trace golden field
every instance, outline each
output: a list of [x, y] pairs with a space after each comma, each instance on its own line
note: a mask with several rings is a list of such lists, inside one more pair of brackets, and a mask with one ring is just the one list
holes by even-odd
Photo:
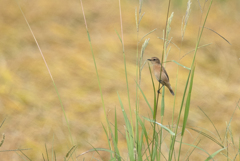
[[[105, 122], [105, 118], [93, 60], [82, 13], [80, 1], [42, 1], [38, 0], [32, 1], [25, 0], [17, 1], [2, 0], [0, 10], [1, 15], [0, 22], [1, 37], [0, 42], [0, 83], [0, 121], [6, 120], [0, 130], [6, 137], [0, 151], [32, 148], [23, 152], [32, 160], [42, 160], [42, 153], [46, 156], [45, 147], [46, 143], [50, 156], [52, 148], [56, 151], [57, 160], [62, 160], [70, 148], [74, 145], [79, 145], [74, 155], [78, 155], [94, 147], [99, 148], [108, 148], [106, 136], [102, 126]], [[240, 97], [240, 46], [239, 39], [240, 33], [239, 29], [240, 23], [240, 0], [223, 1], [214, 0], [207, 21], [206, 26], [220, 34], [229, 41], [231, 45], [215, 33], [209, 30], [204, 30], [200, 45], [211, 44], [198, 50], [196, 60], [196, 66], [190, 111], [188, 121], [188, 126], [197, 128], [201, 127], [212, 132], [213, 137], [217, 139], [216, 132], [206, 116], [199, 110], [198, 106], [211, 118], [223, 139], [227, 126], [232, 116], [231, 127], [234, 143], [229, 136], [230, 158], [234, 158], [239, 146], [240, 126], [240, 105], [238, 101]], [[117, 93], [121, 96], [124, 106], [128, 114], [128, 100], [122, 46], [116, 32], [121, 33], [118, 1], [108, 0], [103, 1], [91, 0], [83, 0], [83, 4], [93, 49], [97, 65], [107, 113], [110, 122], [114, 123], [114, 110], [117, 109], [119, 127], [124, 135], [124, 123]], [[160, 1], [154, 0], [144, 1], [142, 10], [145, 14], [141, 22], [138, 39], [135, 20], [135, 9], [139, 6], [137, 1], [123, 0], [121, 3], [122, 11], [124, 46], [125, 50], [132, 111], [135, 111], [136, 89], [136, 62], [137, 42], [146, 34], [157, 27], [157, 30], [149, 35], [140, 43], [138, 50], [140, 54], [142, 44], [146, 38], [151, 38], [143, 56], [144, 61], [153, 56], [161, 57], [163, 41], [157, 37], [162, 37], [165, 24], [168, 1]], [[181, 50], [171, 44], [171, 50], [166, 60], [175, 60], [187, 67], [191, 66], [193, 52], [187, 55], [179, 61], [179, 58], [195, 48], [199, 26], [202, 26], [201, 11], [197, 0], [192, 2], [191, 11], [183, 42], [181, 36], [181, 23], [186, 11], [187, 1], [180, 1], [174, 0], [171, 5], [170, 13], [175, 12], [171, 25], [171, 31], [169, 36], [172, 40]], [[32, 29], [51, 72], [60, 96], [68, 121], [73, 140], [72, 144], [63, 111], [52, 81], [39, 50], [19, 8], [18, 3], [21, 7]], [[179, 67], [175, 113], [174, 121], [176, 122], [188, 72], [185, 68]], [[146, 64], [142, 71], [141, 87], [152, 106], [153, 104], [153, 90], [148, 67]], [[166, 126], [171, 123], [174, 97], [166, 89], [165, 98], [166, 109], [163, 122]], [[203, 136], [198, 136], [201, 140], [199, 146], [211, 154], [221, 148]], [[169, 61], [166, 65], [172, 87], [176, 89], [177, 64]], [[19, 152], [0, 152], [0, 160], [23, 160], [24, 155]], [[144, 99], [140, 94], [140, 115], [149, 117], [150, 112]], [[208, 156], [199, 150], [195, 150], [189, 160], [205, 160]], [[119, 146], [127, 161], [127, 149], [124, 137], [119, 134]], [[183, 141], [191, 144], [199, 134], [189, 130]], [[88, 153], [75, 160], [90, 160], [93, 156], [99, 159], [98, 153]], [[210, 2], [207, 2], [203, 12], [204, 19]], [[227, 159], [221, 154], [217, 154], [216, 160]], [[108, 160], [108, 153], [101, 153], [103, 160]], [[188, 146], [184, 145], [181, 156], [186, 153]], [[163, 149], [167, 154], [168, 139]], [[202, 9], [205, 0], [199, 0]]]

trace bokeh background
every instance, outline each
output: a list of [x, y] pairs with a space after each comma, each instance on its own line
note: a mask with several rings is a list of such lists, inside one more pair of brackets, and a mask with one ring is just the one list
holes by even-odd
[[[101, 123], [105, 124], [105, 119], [93, 61], [83, 18], [80, 1], [44, 0], [20, 0], [16, 1], [2, 0], [0, 7], [0, 29], [1, 33], [0, 44], [0, 121], [7, 119], [0, 129], [0, 133], [5, 133], [6, 138], [0, 150], [9, 150], [21, 148], [32, 148], [24, 153], [33, 160], [41, 160], [47, 144], [48, 149], [54, 148], [58, 160], [63, 160], [64, 156], [72, 146], [70, 137], [62, 109], [56, 92], [46, 67], [34, 40], [18, 6], [19, 3], [34, 33], [47, 62], [59, 92], [69, 123], [74, 144], [78, 144], [76, 156], [94, 147], [99, 148], [107, 148], [107, 140]], [[205, 28], [200, 45], [211, 43], [212, 44], [198, 50], [196, 61], [196, 68], [188, 126], [202, 127], [211, 131], [216, 134], [212, 126], [198, 107], [201, 107], [212, 120], [223, 138], [228, 124], [240, 97], [240, 47], [239, 38], [240, 14], [239, 10], [240, 0], [221, 0], [214, 1], [207, 21], [206, 26], [224, 36], [232, 45], [213, 32]], [[114, 110], [117, 109], [119, 127], [124, 132], [124, 123], [117, 95], [118, 92], [128, 113], [128, 106], [122, 47], [116, 32], [120, 33], [120, 25], [118, 1], [108, 0], [103, 1], [91, 0], [82, 0], [97, 65], [108, 117], [110, 121], [114, 122]], [[204, 0], [194, 1], [192, 3], [190, 16], [183, 42], [181, 42], [181, 23], [187, 7], [187, 0], [173, 0], [171, 5], [170, 12], [174, 12], [171, 28], [170, 36], [172, 40], [181, 50], [172, 45], [168, 60], [177, 60], [185, 54], [194, 49], [201, 20], [201, 8], [204, 18], [209, 4], [208, 1], [203, 9]], [[145, 14], [140, 24], [139, 39], [151, 30], [158, 29], [147, 37], [151, 39], [144, 53], [144, 61], [153, 56], [161, 57], [163, 43], [161, 39], [165, 23], [168, 1], [146, 0], [143, 4], [142, 10]], [[124, 40], [131, 102], [133, 110], [135, 105], [135, 94], [137, 37], [135, 18], [135, 10], [138, 6], [138, 0], [121, 0]], [[141, 87], [150, 103], [153, 104], [153, 91], [148, 67], [146, 65], [142, 71], [142, 78]], [[178, 113], [188, 71], [179, 66], [175, 119]], [[231, 127], [236, 147], [238, 144], [240, 131], [239, 108], [237, 108], [232, 119]], [[172, 119], [173, 96], [166, 90], [166, 104], [165, 115], [163, 123], [168, 126]], [[176, 86], [177, 65], [171, 62], [166, 64], [166, 68], [170, 77], [170, 81], [174, 90]], [[205, 149], [211, 154], [221, 147], [203, 137], [199, 146]], [[8, 152], [0, 152], [1, 160], [21, 160], [22, 153]], [[142, 116], [148, 117], [150, 113], [144, 99], [140, 95], [140, 112]], [[191, 160], [203, 160], [208, 156], [197, 149], [192, 156]], [[193, 54], [192, 52], [179, 61], [182, 64], [190, 68]], [[120, 148], [125, 158], [127, 149], [124, 137], [120, 135]], [[93, 157], [100, 158], [96, 153], [90, 153], [78, 158], [78, 160], [89, 159]], [[192, 143], [197, 134], [189, 130], [190, 137], [185, 138], [185, 142]], [[108, 160], [108, 153], [101, 153], [103, 159]], [[232, 159], [237, 152], [235, 148], [230, 155]], [[219, 154], [216, 159], [226, 158]], [[233, 148], [233, 144], [230, 140], [229, 147]], [[187, 147], [183, 146], [183, 155]]]

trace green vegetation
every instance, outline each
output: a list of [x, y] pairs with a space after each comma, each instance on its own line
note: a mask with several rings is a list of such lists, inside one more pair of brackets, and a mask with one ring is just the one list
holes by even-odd
[[[219, 160], [240, 160], [239, 122], [234, 120], [234, 114], [239, 116], [239, 97], [236, 93], [240, 90], [237, 76], [227, 71], [236, 68], [240, 65], [233, 60], [240, 56], [235, 48], [235, 57], [225, 56], [231, 63], [222, 60], [218, 60], [218, 56], [210, 56], [212, 51], [206, 57], [210, 41], [203, 37], [208, 37], [206, 30], [215, 37], [224, 44], [229, 45], [233, 42], [219, 32], [207, 27], [211, 11], [214, 5], [212, 0], [197, 3], [193, 5], [191, 1], [178, 3], [169, 0], [162, 4], [161, 11], [161, 27], [156, 26], [149, 30], [148, 23], [142, 23], [147, 19], [152, 19], [146, 14], [155, 12], [148, 8], [155, 2], [139, 0], [138, 4], [134, 2], [114, 2], [113, 8], [119, 7], [119, 27], [106, 26], [106, 39], [110, 39], [106, 45], [101, 42], [102, 38], [97, 37], [97, 32], [101, 32], [102, 19], [92, 25], [90, 18], [99, 18], [99, 7], [92, 12], [86, 12], [92, 5], [83, 6], [87, 3], [81, 0], [78, 7], [82, 9], [82, 14], [78, 13], [78, 17], [72, 21], [66, 18], [66, 22], [72, 25], [82, 24], [82, 28], [78, 32], [70, 34], [74, 37], [64, 38], [69, 40], [73, 39], [73, 42], [50, 42], [51, 36], [45, 37], [45, 33], [40, 34], [36, 31], [33, 20], [29, 20], [23, 9], [19, 6], [20, 10], [30, 31], [28, 36], [32, 38], [31, 43], [37, 46], [44, 63], [35, 62], [36, 56], [27, 56], [19, 60], [20, 71], [13, 66], [15, 62], [11, 64], [10, 59], [16, 51], [3, 48], [3, 53], [10, 53], [10, 55], [2, 55], [4, 61], [8, 62], [2, 70], [4, 88], [0, 89], [2, 97], [1, 101], [3, 106], [9, 106], [7, 119], [3, 119], [0, 129], [4, 133], [0, 143], [1, 151], [5, 160], [11, 160], [13, 155], [20, 160], [112, 160], [148, 161], [173, 160]], [[169, 67], [170, 79], [173, 86], [175, 80], [175, 95], [173, 98], [163, 87], [160, 95], [157, 91], [161, 84], [153, 78], [151, 65], [144, 60], [152, 56], [158, 56], [165, 67]], [[23, 134], [18, 134], [23, 141], [15, 143], [10, 143], [7, 137], [12, 135], [9, 130], [14, 129], [19, 130], [17, 126], [26, 123], [27, 131]], [[125, 20], [126, 14], [124, 10], [133, 5], [138, 6], [135, 11], [135, 29], [124, 30], [125, 23], [129, 27], [133, 20]], [[175, 16], [180, 17], [171, 11], [176, 11], [184, 15], [179, 38], [171, 37], [173, 32], [180, 27], [176, 24]], [[59, 37], [69, 33], [61, 24], [57, 25], [53, 24], [52, 32], [56, 32]], [[190, 19], [192, 14], [198, 20], [194, 20], [197, 30], [191, 31], [191, 36], [187, 33]], [[56, 44], [56, 52], [44, 51], [40, 44], [47, 45]], [[221, 89], [215, 91], [219, 86], [213, 87], [221, 78], [226, 79]], [[18, 86], [23, 84], [29, 84], [25, 93]], [[66, 44], [75, 49], [67, 50], [61, 44]], [[78, 39], [79, 35], [86, 36], [89, 40]], [[200, 7], [198, 14], [190, 8]], [[194, 43], [186, 39], [193, 36], [195, 39]], [[58, 12], [62, 16], [66, 16], [67, 11]], [[34, 86], [31, 82], [31, 78], [36, 76]], [[176, 9], [176, 7], [185, 8], [186, 12]], [[117, 17], [111, 8], [111, 17]], [[235, 109], [227, 103], [234, 102]], [[32, 123], [38, 127], [35, 133]], [[228, 105], [227, 112], [221, 109]], [[65, 61], [73, 65], [64, 66]], [[158, 21], [155, 16], [150, 22]], [[44, 64], [47, 68], [48, 73], [44, 72]], [[70, 15], [78, 10], [68, 11]], [[216, 69], [209, 69], [210, 66], [217, 66]], [[220, 117], [225, 114], [229, 119]], [[14, 95], [9, 86], [13, 86]], [[193, 88], [197, 86], [202, 86], [197, 90]], [[27, 107], [31, 107], [33, 111], [28, 111]], [[18, 116], [14, 122], [12, 116]], [[66, 58], [66, 53], [73, 55]], [[218, 70], [220, 74], [213, 77]], [[59, 59], [58, 51], [63, 58]], [[152, 45], [154, 41], [159, 43], [156, 45]], [[227, 92], [235, 89], [235, 93]], [[206, 75], [204, 79], [198, 76]], [[74, 83], [68, 85], [68, 80]], [[145, 6], [149, 5], [145, 13]], [[37, 84], [44, 84], [38, 88]], [[227, 2], [221, 1], [218, 5]], [[78, 22], [82, 15], [82, 21]], [[50, 74], [50, 80], [46, 80]], [[24, 143], [28, 137], [28, 143]], [[225, 119], [229, 121], [224, 124]], [[194, 30], [191, 25], [190, 30]], [[72, 93], [67, 90], [72, 89]], [[222, 97], [217, 97], [218, 93]], [[223, 124], [219, 129], [219, 124]]]

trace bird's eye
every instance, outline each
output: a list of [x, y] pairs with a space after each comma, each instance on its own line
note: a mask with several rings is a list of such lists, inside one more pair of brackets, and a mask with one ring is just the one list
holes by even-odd
[[157, 59], [152, 59], [155, 61]]

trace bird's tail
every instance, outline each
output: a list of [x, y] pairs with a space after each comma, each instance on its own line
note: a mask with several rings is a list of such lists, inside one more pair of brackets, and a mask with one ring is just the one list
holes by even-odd
[[174, 93], [170, 85], [169, 88], [168, 88], [171, 94], [174, 96]]

